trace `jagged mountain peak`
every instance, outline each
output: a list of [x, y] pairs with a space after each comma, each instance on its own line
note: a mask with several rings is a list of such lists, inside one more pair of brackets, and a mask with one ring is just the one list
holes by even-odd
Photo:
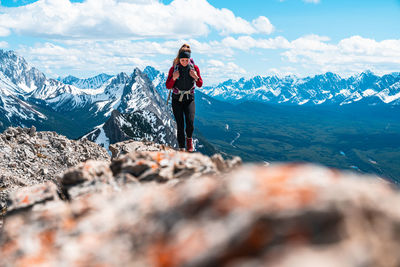
[[143, 71], [149, 78], [150, 80], [154, 80], [157, 76], [161, 74], [161, 72], [153, 67], [151, 66], [146, 66], [144, 70]]
[[117, 74], [112, 82], [113, 83], [124, 83], [129, 79], [129, 75], [128, 75], [124, 72], [120, 72], [122, 73]]
[[68, 83], [69, 81], [74, 82], [80, 79], [76, 77], [71, 75], [69, 75], [64, 78], [60, 77], [59, 77], [55, 80], [57, 80], [64, 83]]
[[341, 79], [340, 75], [336, 74], [332, 72], [326, 72], [324, 75], [324, 76], [329, 78], [332, 79], [340, 80]]
[[391, 75], [395, 77], [400, 77], [400, 72], [393, 72], [389, 75]]
[[236, 82], [235, 80], [231, 79], [224, 81], [221, 85], [227, 86], [232, 85]]
[[11, 59], [16, 60], [19, 56], [14, 52], [16, 51], [8, 50], [4, 50], [0, 48], [0, 59], [9, 58], [13, 58]]
[[130, 113], [122, 113], [116, 109], [112, 111], [111, 115], [105, 123], [96, 127], [89, 133], [83, 136], [84, 137], [103, 146], [108, 150], [109, 145], [114, 143], [131, 139], [138, 140], [145, 139], [149, 141], [154, 141], [163, 144], [168, 144], [175, 147], [177, 146], [177, 142], [175, 136], [176, 129], [174, 124], [170, 121], [170, 123], [165, 123], [165, 116], [161, 117], [146, 108], [129, 112]]
[[137, 67], [135, 67], [131, 75], [131, 76], [135, 76], [142, 75], [142, 71]]
[[163, 100], [155, 88], [152, 82], [147, 75], [138, 68], [135, 68], [128, 80], [122, 94], [121, 100], [121, 104], [118, 109], [123, 112], [129, 112], [151, 107], [152, 112], [160, 116], [166, 111], [162, 111], [164, 108]]
[[20, 56], [13, 50], [7, 51], [0, 49], [0, 71], [12, 81], [16, 85], [21, 89], [23, 93], [29, 93], [36, 89], [43, 87], [46, 79], [45, 75], [37, 69], [28, 64], [24, 58]]
[[66, 84], [72, 85], [74, 86], [81, 89], [95, 89], [99, 88], [106, 82], [114, 76], [103, 73], [102, 73], [95, 76], [89, 78], [83, 79], [78, 78], [74, 76], [70, 75], [62, 79], [56, 79]]
[[137, 67], [136, 66], [130, 76], [130, 78], [132, 83], [137, 82], [141, 84], [150, 83], [151, 83], [151, 81], [145, 72], [144, 72]]
[[368, 69], [364, 71], [360, 74], [362, 75], [367, 76], [375, 76], [375, 74], [370, 70]]

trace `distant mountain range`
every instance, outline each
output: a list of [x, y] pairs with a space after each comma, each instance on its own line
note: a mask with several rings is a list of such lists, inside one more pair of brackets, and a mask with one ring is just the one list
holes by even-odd
[[[215, 86], [206, 86], [197, 90], [215, 99], [233, 103], [239, 103], [249, 101], [254, 101], [272, 104], [309, 105], [342, 105], [356, 103], [362, 103], [368, 105], [379, 105], [381, 104], [400, 105], [400, 73], [397, 72], [381, 76], [377, 76], [368, 70], [358, 75], [347, 78], [342, 78], [338, 75], [330, 72], [312, 77], [300, 78], [293, 76], [280, 77], [276, 76], [268, 76], [266, 77], [256, 76], [250, 79], [228, 80]], [[165, 88], [166, 74], [148, 66], [143, 70], [152, 81], [155, 87], [163, 98], [167, 98], [168, 92]]]
[[85, 79], [81, 79], [70, 75], [64, 78], [59, 77], [57, 80], [63, 82], [61, 83], [72, 85], [79, 88], [84, 89], [95, 89], [99, 88], [107, 81], [114, 76], [103, 73], [96, 76], [89, 78]]
[[277, 76], [271, 76], [265, 77], [257, 76], [250, 79], [229, 80], [212, 87], [203, 87], [202, 92], [217, 99], [227, 101], [233, 103], [249, 101], [254, 101], [277, 104], [312, 105], [342, 105], [354, 103], [364, 103], [370, 105], [388, 104], [395, 105], [400, 105], [400, 73], [394, 73], [381, 76], [374, 75], [371, 71], [367, 71], [358, 75], [347, 78], [342, 78], [338, 75], [330, 72], [312, 77], [298, 78], [295, 76], [288, 76], [281, 78]]

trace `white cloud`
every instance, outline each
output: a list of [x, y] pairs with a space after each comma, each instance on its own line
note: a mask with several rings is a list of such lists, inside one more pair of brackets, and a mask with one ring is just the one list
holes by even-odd
[[330, 38], [328, 37], [321, 36], [315, 35], [308, 35], [301, 37], [291, 42], [290, 43], [290, 47], [297, 50], [307, 50], [322, 51], [331, 49], [335, 49], [333, 45], [328, 44], [324, 43], [330, 40]]
[[[136, 67], [143, 68], [149, 65], [159, 67], [157, 61], [151, 60], [151, 56], [145, 54], [140, 57], [135, 52], [131, 53], [127, 44], [102, 45], [94, 42], [82, 44], [67, 48], [47, 42], [43, 44], [38, 44], [34, 47], [21, 47], [17, 52], [25, 57], [32, 65], [40, 69], [50, 75], [53, 73], [60, 73], [64, 72], [68, 74], [83, 72], [91, 72], [97, 74], [101, 72], [110, 73], [118, 73], [123, 71], [129, 73]], [[115, 49], [117, 47], [123, 48], [121, 50]], [[153, 53], [157, 53], [155, 49]]]
[[[224, 60], [232, 56], [233, 52], [230, 48], [224, 47], [221, 43], [216, 41], [206, 42], [200, 42], [194, 39], [159, 42], [149, 41], [133, 41], [127, 40], [105, 41], [81, 40], [69, 40], [61, 42], [57, 44], [51, 42], [37, 43], [32, 47], [22, 46], [16, 51], [28, 60], [28, 62], [50, 75], [57, 72], [61, 75], [64, 73], [79, 75], [79, 72], [89, 73], [97, 73], [101, 72], [112, 73], [118, 73], [122, 71], [129, 73], [136, 67], [143, 68], [148, 65], [155, 67], [162, 71], [168, 71], [177, 52], [179, 47], [184, 43], [190, 43], [196, 63], [199, 55], [205, 55], [210, 58], [223, 55]], [[54, 69], [50, 72], [50, 68]]]
[[203, 79], [207, 82], [208, 85], [215, 84], [228, 79], [238, 79], [242, 77], [247, 74], [246, 70], [239, 66], [233, 62], [225, 62], [217, 60], [212, 59], [207, 62], [203, 68], [202, 75]]
[[236, 39], [232, 37], [227, 37], [222, 40], [222, 45], [226, 46], [227, 47], [234, 48], [242, 50], [248, 50], [254, 48], [269, 49], [288, 48], [290, 45], [289, 41], [288, 41], [283, 37], [279, 36], [275, 38], [263, 39], [254, 39], [253, 37], [249, 36], [241, 36], [237, 38]]
[[295, 75], [296, 71], [296, 68], [288, 66], [284, 67], [276, 68], [271, 68], [268, 70], [271, 75], [276, 75], [280, 77], [283, 77], [291, 75]]
[[[231, 49], [241, 50], [247, 53], [251, 50], [257, 49], [261, 56], [260, 60], [263, 60], [262, 55], [262, 50], [281, 50], [280, 54], [282, 55], [281, 62], [277, 62], [278, 66], [282, 64], [286, 67], [270, 68], [270, 72], [282, 75], [294, 74], [303, 75], [315, 74], [330, 71], [343, 75], [351, 75], [369, 69], [379, 74], [388, 73], [399, 70], [400, 66], [400, 39], [379, 41], [359, 36], [353, 36], [342, 40], [334, 44], [329, 37], [316, 35], [312, 35], [306, 35], [292, 41], [289, 41], [283, 37], [279, 36], [275, 38], [263, 39], [256, 39], [250, 36], [242, 36], [237, 38], [229, 37], [224, 38], [221, 42], [214, 42], [213, 45], [204, 45], [206, 54], [217, 48], [220, 51]], [[209, 67], [213, 69], [220, 69], [224, 61], [218, 58], [214, 58], [208, 61]], [[244, 73], [234, 72], [226, 75], [225, 79], [221, 77], [222, 80]]]
[[256, 19], [252, 21], [252, 23], [257, 30], [261, 33], [271, 34], [274, 30], [274, 27], [269, 20], [269, 19], [263, 16], [261, 16]]
[[192, 51], [193, 53], [197, 53], [210, 56], [219, 55], [219, 56], [223, 55], [225, 57], [233, 57], [234, 53], [234, 52], [231, 48], [224, 45], [220, 42], [219, 41], [201, 42], [197, 40], [193, 39], [190, 39], [186, 41], [188, 42], [180, 42], [178, 47], [177, 43], [174, 44], [173, 49], [175, 50], [183, 43], [188, 43], [191, 45]]
[[205, 0], [175, 0], [168, 5], [156, 0], [149, 1], [137, 0], [126, 1], [114, 0], [87, 0], [82, 3], [72, 3], [68, 0], [40, 0], [32, 4], [13, 8], [4, 8], [0, 18], [0, 36], [7, 36], [11, 30], [23, 35], [37, 36], [58, 39], [105, 39], [120, 38], [124, 39], [133, 38], [177, 38], [207, 35], [210, 31], [215, 30], [223, 35], [238, 34], [271, 33], [274, 27], [266, 17], [261, 16], [250, 22], [235, 15], [232, 11], [223, 8], [219, 9], [212, 6]]
[[325, 43], [329, 40], [314, 36], [310, 36], [297, 39], [291, 42], [291, 48], [281, 54], [290, 62], [295, 65], [304, 72], [308, 72], [319, 73], [327, 71], [331, 71], [347, 75], [353, 74], [368, 69], [372, 70], [378, 73], [397, 71], [400, 67], [400, 40], [384, 40], [379, 42], [375, 40], [357, 36], [353, 36], [342, 40], [335, 44]]
[[8, 47], [8, 43], [5, 41], [0, 41], [0, 48], [7, 48]]
[[[1, 27], [0, 25], [0, 36], [4, 37], [9, 35], [10, 34], [10, 30], [8, 28], [4, 27]], [[1, 13], [0, 15], [1, 17]]]
[[217, 67], [223, 67], [224, 65], [225, 64], [221, 61], [217, 60], [209, 60], [208, 62], [210, 66]]

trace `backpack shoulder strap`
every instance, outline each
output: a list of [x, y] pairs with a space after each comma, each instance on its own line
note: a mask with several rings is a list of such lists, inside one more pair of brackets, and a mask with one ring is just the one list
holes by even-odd
[[195, 70], [194, 66], [195, 64], [194, 65], [194, 60], [191, 58], [190, 57], [189, 66], [191, 70]]

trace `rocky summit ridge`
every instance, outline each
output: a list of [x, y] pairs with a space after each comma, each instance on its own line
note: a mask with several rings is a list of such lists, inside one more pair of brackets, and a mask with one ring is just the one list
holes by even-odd
[[10, 127], [0, 134], [0, 205], [4, 206], [5, 199], [10, 190], [20, 187], [29, 186], [49, 181], [55, 181], [54, 177], [58, 175], [70, 167], [74, 166], [89, 159], [95, 159], [109, 161], [110, 157], [105, 149], [85, 139], [75, 141], [67, 138], [54, 132], [46, 131], [37, 131], [33, 125], [32, 128]]
[[[400, 213], [396, 208], [400, 203], [400, 194], [389, 183], [377, 177], [365, 176], [310, 164], [273, 164], [266, 166], [255, 164], [242, 164], [240, 158], [223, 159], [219, 154], [210, 157], [197, 153], [180, 152], [166, 146], [150, 142], [126, 141], [109, 146], [113, 154], [111, 160], [103, 148], [86, 140], [72, 141], [51, 132], [36, 132], [34, 128], [9, 128], [0, 137], [0, 143], [12, 151], [2, 150], [1, 165], [2, 171], [7, 170], [10, 159], [30, 161], [31, 168], [18, 163], [1, 188], [7, 191], [4, 227], [0, 231], [0, 266], [285, 266], [400, 266], [400, 257], [397, 252], [400, 248]], [[23, 154], [36, 144], [40, 145], [34, 157]], [[24, 170], [33, 170], [36, 163], [39, 175], [23, 176]], [[49, 168], [47, 175], [43, 175], [40, 168]], [[12, 172], [19, 179], [11, 179]], [[47, 157], [37, 157], [38, 152]], [[70, 157], [69, 161], [61, 156]]]

